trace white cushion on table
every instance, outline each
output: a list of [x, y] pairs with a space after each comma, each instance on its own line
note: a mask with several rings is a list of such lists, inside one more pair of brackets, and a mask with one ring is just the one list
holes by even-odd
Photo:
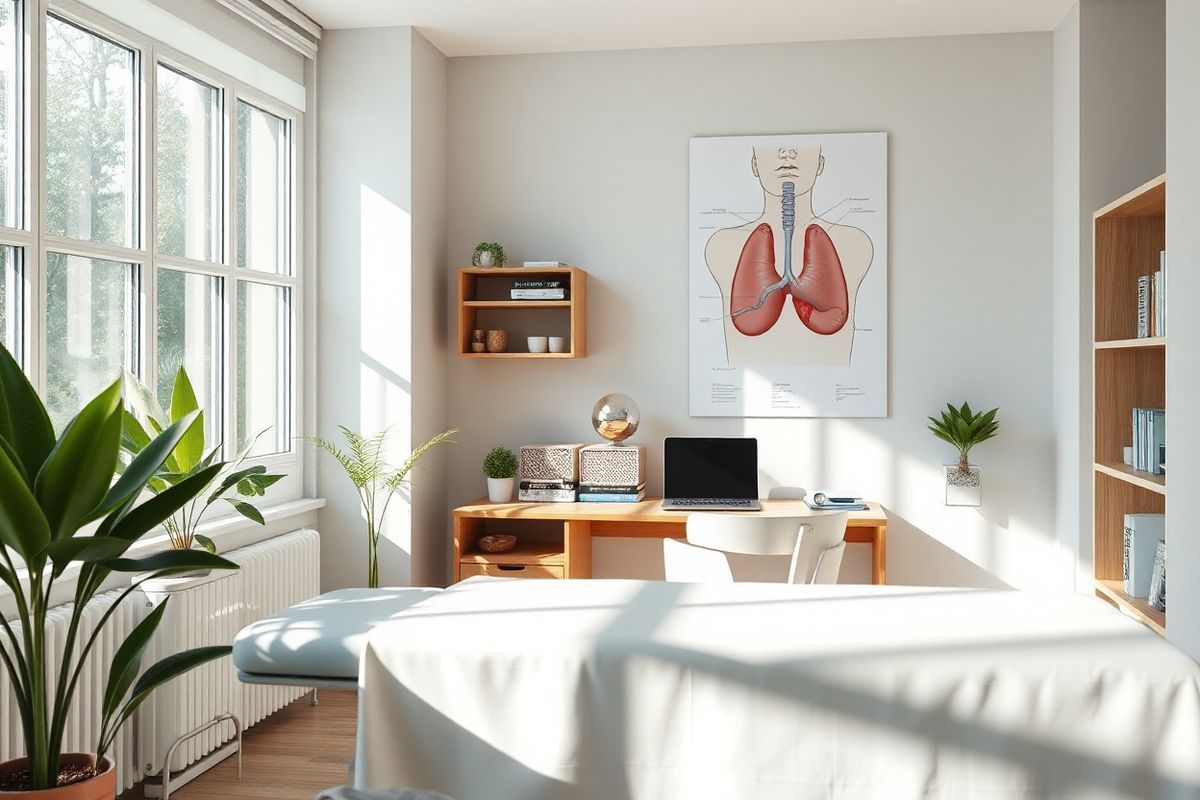
[[240, 672], [256, 675], [306, 676], [352, 680], [357, 680], [360, 659], [369, 631], [442, 590], [431, 588], [397, 587], [376, 589], [354, 588], [329, 592], [252, 623], [239, 632], [233, 644], [233, 663]]

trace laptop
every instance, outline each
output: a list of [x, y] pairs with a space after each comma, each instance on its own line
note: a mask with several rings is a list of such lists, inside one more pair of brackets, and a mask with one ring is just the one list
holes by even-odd
[[738, 511], [761, 510], [758, 489], [757, 439], [752, 438], [667, 437], [664, 443], [664, 500], [661, 507], [666, 510], [734, 510]]

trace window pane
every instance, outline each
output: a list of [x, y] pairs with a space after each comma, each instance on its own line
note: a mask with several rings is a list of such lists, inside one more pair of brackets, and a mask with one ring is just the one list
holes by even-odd
[[157, 271], [157, 359], [158, 363], [157, 396], [164, 408], [169, 408], [176, 374], [181, 366], [185, 368], [205, 418], [205, 432], [209, 450], [220, 441], [222, 416], [220, 366], [221, 309], [218, 278], [161, 268]]
[[20, 147], [20, 112], [22, 93], [20, 62], [20, 35], [21, 5], [11, 0], [0, 0], [0, 226], [19, 227], [22, 223], [20, 211], [22, 197], [19, 180], [22, 158]]
[[237, 370], [236, 395], [237, 417], [236, 436], [239, 447], [264, 430], [252, 452], [258, 454], [285, 452], [291, 449], [289, 372], [290, 354], [289, 291], [284, 288], [239, 280], [237, 290]]
[[280, 274], [288, 274], [289, 198], [289, 154], [287, 121], [239, 100], [236, 115], [237, 159], [235, 174], [237, 245], [237, 265]]
[[165, 254], [201, 260], [217, 260], [218, 252], [217, 230], [219, 191], [219, 90], [159, 64], [157, 71], [157, 120], [156, 161], [158, 250]]
[[131, 333], [134, 318], [134, 268], [131, 264], [52, 253], [47, 253], [47, 406], [52, 420], [59, 431], [86, 403], [132, 366], [136, 344]]
[[19, 276], [21, 249], [9, 246], [0, 246], [0, 344], [9, 349], [18, 361], [22, 361], [20, 350], [20, 321], [22, 317], [22, 293], [20, 289]]
[[46, 23], [46, 229], [49, 233], [109, 244], [134, 246], [136, 159], [136, 97], [134, 52], [50, 15]]

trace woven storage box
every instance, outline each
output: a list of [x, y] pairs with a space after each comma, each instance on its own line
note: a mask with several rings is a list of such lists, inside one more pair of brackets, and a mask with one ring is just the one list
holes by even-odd
[[581, 484], [588, 486], [611, 486], [620, 487], [639, 486], [645, 482], [645, 469], [646, 451], [643, 445], [592, 445], [581, 448], [579, 458], [579, 479]]
[[556, 445], [525, 445], [520, 448], [520, 481], [550, 481], [579, 482], [579, 454], [582, 444], [558, 444]]

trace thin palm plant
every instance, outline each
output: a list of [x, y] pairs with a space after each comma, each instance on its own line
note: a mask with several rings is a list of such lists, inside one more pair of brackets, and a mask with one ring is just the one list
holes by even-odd
[[346, 442], [345, 451], [329, 440], [310, 436], [306, 441], [330, 455], [340, 464], [355, 487], [367, 524], [368, 551], [367, 556], [368, 588], [379, 588], [378, 545], [383, 523], [392, 500], [400, 489], [408, 483], [409, 475], [419, 458], [439, 444], [452, 441], [451, 437], [460, 430], [453, 428], [438, 434], [414, 449], [400, 466], [394, 468], [385, 458], [389, 429], [384, 429], [370, 436], [363, 435], [345, 426], [338, 426]]

